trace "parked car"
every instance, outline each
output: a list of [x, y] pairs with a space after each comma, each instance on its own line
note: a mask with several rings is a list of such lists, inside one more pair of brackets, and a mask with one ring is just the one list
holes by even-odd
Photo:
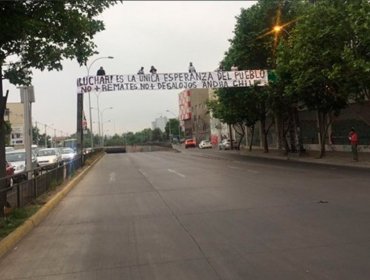
[[15, 150], [14, 147], [8, 146], [6, 146], [5, 149], [6, 152], [13, 151]]
[[62, 164], [63, 163], [62, 158], [60, 152], [58, 148], [46, 148], [38, 150], [37, 155], [37, 159], [39, 166], [43, 169], [50, 169], [55, 168]]
[[210, 141], [206, 140], [202, 140], [199, 145], [199, 148], [202, 149], [212, 148], [212, 145]]
[[[231, 148], [231, 143], [230, 139], [223, 139], [219, 144], [218, 146], [219, 150], [230, 150]], [[236, 149], [238, 148], [237, 142], [235, 141], [233, 141], [233, 148]]]
[[[10, 163], [14, 168], [14, 181], [17, 182], [27, 179], [27, 174], [25, 173], [26, 169], [26, 150], [22, 149], [6, 152], [6, 161]], [[32, 153], [32, 170], [36, 170], [34, 171], [37, 176], [38, 172], [38, 164], [36, 156]]]
[[196, 147], [196, 141], [193, 139], [189, 139], [185, 140], [185, 147], [186, 149], [190, 147]]
[[72, 161], [75, 157], [76, 156], [76, 152], [71, 148], [67, 148], [69, 147], [65, 148], [62, 148], [61, 151], [61, 157], [64, 162]]
[[[6, 176], [12, 176], [14, 175], [14, 168], [11, 164], [6, 161]], [[13, 178], [11, 177], [9, 177], [7, 180], [7, 184], [5, 185], [9, 186], [7, 187], [12, 186], [13, 182]]]

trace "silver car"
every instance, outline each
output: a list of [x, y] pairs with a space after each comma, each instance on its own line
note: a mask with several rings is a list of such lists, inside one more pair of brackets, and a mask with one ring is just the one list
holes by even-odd
[[39, 166], [43, 169], [50, 169], [55, 168], [62, 164], [63, 163], [62, 158], [60, 152], [58, 148], [46, 148], [38, 150], [37, 155], [37, 159]]
[[[23, 149], [18, 149], [20, 150], [15, 150], [7, 152], [6, 153], [6, 159], [14, 168], [14, 172], [15, 176], [14, 178], [16, 182], [27, 178], [27, 174], [25, 173], [26, 169], [26, 151]], [[38, 164], [36, 156], [32, 153], [32, 168], [34, 171], [37, 176], [37, 172]]]

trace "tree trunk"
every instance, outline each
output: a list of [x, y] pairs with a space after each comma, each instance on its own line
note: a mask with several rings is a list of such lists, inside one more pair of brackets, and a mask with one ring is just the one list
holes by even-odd
[[266, 121], [265, 117], [262, 117], [261, 120], [261, 129], [263, 138], [262, 139], [264, 151], [264, 153], [268, 153], [269, 152], [268, 145], [267, 137], [268, 131], [266, 128]]
[[295, 153], [296, 151], [297, 153], [296, 136], [296, 129], [294, 120], [293, 109], [289, 110], [289, 134], [290, 142], [291, 152]]
[[253, 124], [251, 127], [251, 137], [249, 147], [249, 151], [252, 151], [253, 141], [254, 137], [255, 127]]
[[280, 113], [276, 113], [278, 114], [275, 114], [275, 120], [277, 132], [278, 148], [279, 151], [282, 151], [285, 143], [286, 142], [284, 138], [284, 124], [283, 119]]
[[320, 149], [320, 153], [319, 158], [323, 158], [325, 156], [326, 152], [325, 148], [326, 140], [326, 131], [327, 126], [326, 122], [327, 112], [322, 112], [318, 111], [317, 113], [318, 117], [319, 131]]

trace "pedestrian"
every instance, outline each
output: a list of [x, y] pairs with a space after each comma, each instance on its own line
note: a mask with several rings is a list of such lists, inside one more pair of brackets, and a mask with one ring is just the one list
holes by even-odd
[[151, 74], [156, 74], [157, 73], [157, 69], [153, 66], [151, 66], [150, 71]]
[[358, 139], [358, 135], [354, 128], [352, 127], [349, 133], [348, 138], [350, 142], [351, 146], [351, 147], [353, 158], [354, 161], [358, 161], [358, 152], [357, 148], [359, 140]]
[[195, 67], [193, 65], [191, 61], [189, 64], [189, 73], [195, 73], [196, 71]]
[[238, 71], [238, 67], [237, 66], [236, 67], [234, 63], [231, 68], [231, 71]]
[[137, 74], [139, 75], [143, 75], [144, 73], [144, 67], [141, 67]]
[[104, 76], [105, 75], [105, 71], [102, 66], [101, 66], [97, 72], [97, 76]]

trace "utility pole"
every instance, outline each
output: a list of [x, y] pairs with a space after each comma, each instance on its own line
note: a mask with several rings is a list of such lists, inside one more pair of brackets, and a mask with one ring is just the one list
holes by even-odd
[[32, 134], [31, 111], [31, 103], [35, 101], [33, 86], [28, 86], [30, 87], [20, 87], [21, 101], [22, 104], [23, 102], [24, 112], [24, 145], [26, 152], [26, 165], [27, 175], [29, 180], [32, 179], [32, 166]]

